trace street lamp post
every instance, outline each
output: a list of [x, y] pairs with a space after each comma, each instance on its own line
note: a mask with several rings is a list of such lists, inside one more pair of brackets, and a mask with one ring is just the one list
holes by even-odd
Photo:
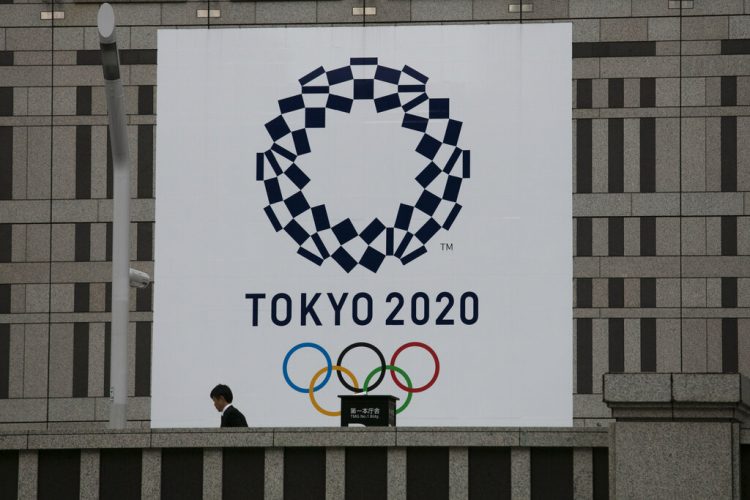
[[119, 57], [116, 41], [114, 12], [110, 4], [104, 3], [99, 9], [97, 20], [105, 84], [111, 146], [113, 161], [113, 223], [112, 300], [110, 386], [110, 408], [109, 429], [124, 429], [126, 425], [127, 411], [127, 338], [129, 319], [129, 306], [130, 190], [130, 163], [124, 103], [124, 92], [120, 72]]

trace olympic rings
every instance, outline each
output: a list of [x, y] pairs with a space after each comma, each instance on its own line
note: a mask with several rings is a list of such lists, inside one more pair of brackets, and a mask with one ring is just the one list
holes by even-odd
[[[292, 347], [285, 355], [282, 368], [284, 378], [287, 384], [295, 391], [308, 394], [313, 407], [319, 412], [328, 416], [340, 416], [340, 411], [336, 412], [327, 410], [321, 407], [315, 399], [314, 393], [323, 388], [330, 379], [333, 371], [338, 372], [337, 376], [344, 387], [355, 393], [367, 392], [376, 388], [384, 379], [386, 371], [391, 371], [391, 376], [395, 384], [407, 393], [405, 401], [395, 412], [401, 413], [410, 403], [414, 393], [425, 391], [434, 385], [439, 375], [440, 365], [436, 352], [427, 344], [420, 342], [410, 342], [401, 346], [393, 353], [390, 364], [386, 364], [382, 352], [372, 344], [364, 342], [356, 342], [343, 349], [334, 365], [328, 352], [321, 345], [310, 342], [303, 342]], [[420, 387], [413, 387], [412, 381], [405, 371], [396, 365], [397, 356], [406, 349], [411, 347], [420, 347], [426, 350], [433, 358], [435, 365], [434, 374], [426, 384]], [[326, 366], [322, 368], [314, 375], [306, 389], [294, 384], [288, 374], [288, 363], [295, 352], [306, 347], [313, 348], [321, 353], [325, 358]], [[348, 352], [357, 347], [366, 347], [376, 353], [380, 360], [380, 366], [376, 367], [367, 375], [363, 388], [360, 388], [356, 376], [348, 369], [342, 366], [343, 359]], [[354, 385], [347, 384], [340, 373], [345, 373]], [[406, 381], [406, 385], [402, 384], [396, 377], [396, 373], [402, 375]], [[370, 382], [377, 373], [381, 374], [371, 386]], [[321, 383], [317, 382], [325, 372], [325, 376]]]
[[298, 386], [292, 382], [288, 374], [288, 362], [294, 352], [305, 347], [311, 347], [321, 352], [325, 358], [327, 365], [326, 369], [327, 371], [326, 376], [319, 386], [315, 387], [314, 391], [320, 390], [326, 385], [330, 378], [332, 371], [332, 361], [327, 351], [321, 346], [317, 344], [309, 342], [301, 343], [293, 347], [286, 355], [283, 362], [283, 373], [285, 380], [290, 387], [296, 391], [304, 394], [308, 392], [308, 390]]
[[390, 365], [395, 366], [397, 357], [401, 352], [410, 347], [421, 347], [432, 355], [435, 365], [435, 371], [433, 376], [427, 384], [419, 388], [406, 387], [397, 380], [395, 371], [391, 371], [391, 375], [392, 379], [397, 386], [408, 393], [416, 393], [425, 391], [433, 385], [437, 379], [440, 369], [440, 364], [437, 355], [433, 349], [424, 343], [418, 342], [410, 342], [402, 346], [395, 351], [391, 359]]
[[340, 372], [346, 373], [352, 380], [357, 389], [359, 386], [357, 379], [351, 371], [341, 366], [336, 365], [329, 367], [324, 367], [315, 374], [310, 383], [308, 393], [311, 402], [315, 409], [321, 413], [328, 416], [334, 417], [342, 415], [340, 411], [332, 411], [326, 410], [319, 405], [315, 399], [314, 395], [315, 389], [314, 390], [315, 383], [320, 376], [325, 372], [330, 376], [330, 369]]
[[[405, 379], [409, 388], [412, 389], [412, 383], [409, 377], [404, 370], [398, 367], [390, 365], [386, 365], [385, 368], [386, 369], [397, 372], [402, 375]], [[374, 375], [379, 371], [384, 375], [385, 371], [382, 367], [378, 367], [373, 370], [368, 375], [363, 385], [363, 390], [366, 394], [368, 392], [368, 388], [369, 382]], [[401, 413], [410, 403], [413, 395], [412, 392], [407, 392], [407, 396], [404, 402], [400, 407], [396, 409], [396, 414]], [[382, 378], [378, 380], [382, 380]]]
[[[341, 366], [343, 359], [347, 352], [357, 347], [366, 347], [374, 351], [380, 359], [381, 365], [381, 375], [370, 389], [373, 390], [383, 381], [385, 374], [386, 363], [382, 352], [373, 345], [365, 342], [358, 342], [350, 345], [342, 351], [337, 360], [336, 365]], [[337, 375], [341, 383], [349, 390], [356, 393], [361, 393], [362, 389], [353, 388], [346, 382], [339, 371]]]

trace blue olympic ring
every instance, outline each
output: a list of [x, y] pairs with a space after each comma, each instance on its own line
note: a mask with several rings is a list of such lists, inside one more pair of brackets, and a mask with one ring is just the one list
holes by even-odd
[[331, 376], [332, 371], [332, 361], [327, 351], [321, 346], [317, 344], [309, 342], [305, 342], [294, 346], [286, 355], [283, 362], [283, 375], [287, 384], [293, 389], [298, 392], [305, 394], [309, 392], [309, 388], [303, 388], [298, 386], [292, 382], [288, 374], [288, 363], [293, 353], [302, 348], [309, 347], [317, 350], [322, 353], [325, 358], [327, 365], [327, 370], [325, 378], [316, 386], [314, 387], [314, 391], [318, 391], [327, 384]]

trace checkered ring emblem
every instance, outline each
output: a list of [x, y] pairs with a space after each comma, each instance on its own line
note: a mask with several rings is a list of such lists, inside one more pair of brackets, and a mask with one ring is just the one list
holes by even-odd
[[[280, 115], [267, 123], [265, 127], [273, 143], [268, 151], [256, 154], [256, 178], [264, 184], [268, 202], [264, 210], [276, 232], [285, 232], [297, 244], [299, 255], [320, 266], [329, 257], [348, 273], [359, 264], [375, 274], [387, 257], [397, 258], [404, 265], [427, 253], [426, 243], [441, 230], [449, 230], [461, 210], [458, 198], [463, 181], [470, 177], [470, 151], [458, 146], [463, 122], [450, 118], [450, 103], [448, 98], [430, 98], [427, 93], [428, 77], [407, 65], [400, 70], [380, 65], [377, 58], [351, 58], [349, 65], [328, 71], [321, 66], [299, 79], [300, 93], [278, 101]], [[424, 158], [426, 165], [414, 178], [421, 188], [421, 193], [413, 204], [400, 203], [394, 221], [382, 221], [377, 218], [358, 229], [349, 218], [331, 221], [325, 204], [313, 204], [305, 197], [304, 188], [311, 181], [301, 167], [303, 155], [312, 153], [306, 129], [325, 128], [327, 113], [349, 113], [357, 101], [373, 101], [377, 113], [397, 109], [404, 111], [401, 127], [415, 135], [415, 152]], [[284, 116], [297, 112], [304, 113], [304, 127], [293, 131]], [[352, 69], [356, 66], [369, 66], [375, 70], [373, 78], [355, 79]], [[324, 94], [325, 106], [306, 105], [311, 94]], [[357, 239], [361, 240], [359, 253], [352, 250]], [[416, 211], [423, 213], [427, 217], [413, 217]], [[387, 90], [376, 94], [375, 88]]]

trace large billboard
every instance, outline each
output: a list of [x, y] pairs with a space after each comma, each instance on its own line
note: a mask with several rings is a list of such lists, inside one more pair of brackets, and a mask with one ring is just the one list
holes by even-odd
[[215, 384], [227, 383], [251, 426], [338, 426], [339, 395], [367, 393], [398, 396], [398, 425], [424, 426], [572, 426], [571, 26], [567, 24], [159, 30], [152, 427], [217, 426], [220, 421], [208, 395]]

